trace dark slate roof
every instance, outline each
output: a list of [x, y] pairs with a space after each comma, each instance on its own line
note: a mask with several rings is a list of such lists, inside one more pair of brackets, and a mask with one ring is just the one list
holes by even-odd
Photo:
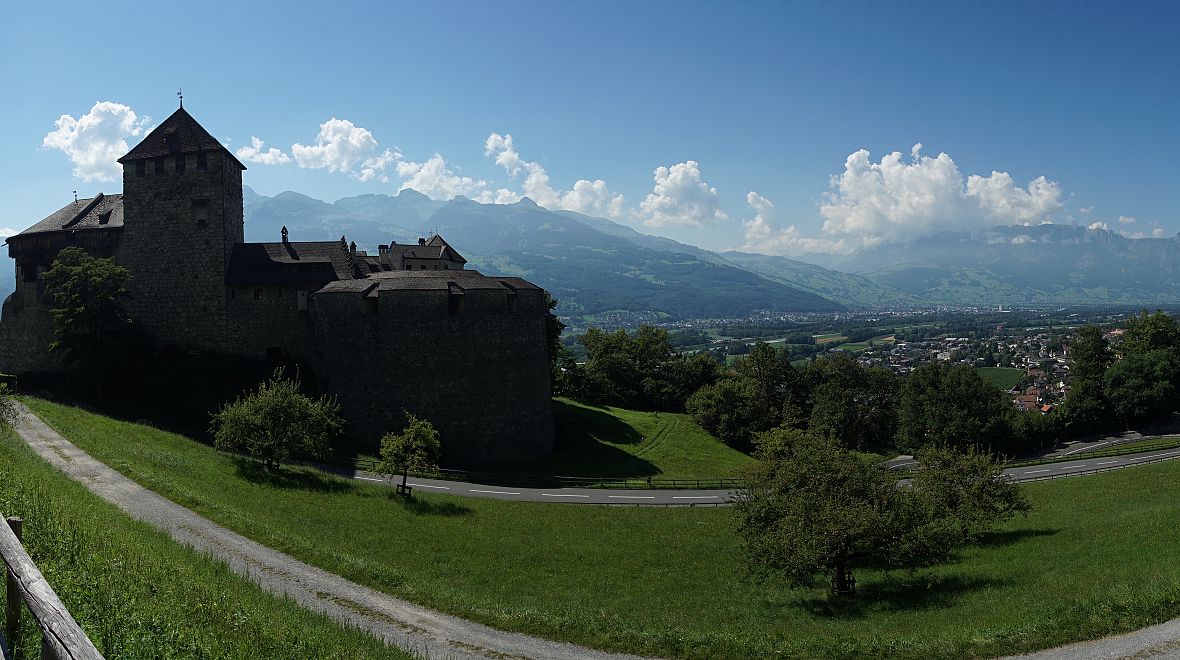
[[435, 235], [424, 245], [404, 245], [395, 243], [391, 246], [400, 251], [405, 258], [430, 259], [445, 259], [460, 263], [467, 263], [465, 259], [439, 235]]
[[125, 155], [118, 160], [119, 163], [165, 156], [212, 151], [225, 151], [245, 171], [245, 166], [185, 110], [181, 107], [157, 127]]
[[102, 229], [121, 228], [123, 224], [123, 198], [122, 194], [106, 195], [100, 193], [97, 197], [72, 202], [31, 227], [21, 232], [17, 236], [59, 231], [70, 231], [90, 229]]
[[407, 271], [398, 270], [369, 274], [368, 278], [363, 279], [331, 282], [317, 293], [353, 293], [376, 295], [378, 291], [395, 290], [429, 290], [452, 291], [459, 293], [463, 291], [485, 289], [502, 289], [515, 290], [540, 288], [522, 279], [511, 277], [490, 277], [473, 270], [425, 271]]
[[318, 285], [337, 280], [350, 280], [354, 276], [348, 253], [339, 241], [321, 242], [238, 243], [234, 245], [226, 278], [228, 284]]

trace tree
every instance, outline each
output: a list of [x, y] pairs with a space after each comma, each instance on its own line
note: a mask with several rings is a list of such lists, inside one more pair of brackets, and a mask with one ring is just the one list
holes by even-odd
[[322, 396], [318, 399], [313, 399], [301, 393], [301, 384], [298, 376], [291, 379], [285, 378], [283, 368], [275, 370], [270, 379], [258, 385], [258, 389], [223, 405], [212, 417], [211, 430], [214, 434], [216, 449], [231, 452], [245, 452], [263, 461], [266, 470], [275, 469], [298, 451], [320, 459], [328, 453], [331, 441], [340, 433], [343, 423], [338, 414], [339, 406], [333, 398]]
[[1131, 353], [1110, 367], [1107, 372], [1104, 393], [1116, 415], [1128, 426], [1134, 422], [1170, 412], [1176, 408], [1177, 376], [1180, 371], [1180, 360], [1173, 349], [1157, 349], [1142, 353]]
[[1135, 354], [1142, 354], [1162, 349], [1180, 350], [1180, 324], [1171, 316], [1158, 310], [1152, 314], [1144, 310], [1138, 315], [1132, 315], [1124, 324], [1124, 332], [1119, 352], [1124, 356]]
[[772, 428], [776, 422], [762, 413], [757, 401], [756, 387], [751, 380], [740, 378], [727, 378], [701, 388], [689, 397], [686, 403], [686, 410], [700, 426], [730, 446], [744, 451], [751, 446], [755, 433]]
[[996, 387], [978, 375], [974, 369], [965, 365], [947, 366], [935, 362], [917, 368], [908, 375], [901, 389], [897, 437], [899, 446], [914, 451], [930, 444], [963, 448], [973, 446], [989, 448], [995, 451], [1011, 450], [1010, 417], [1015, 412]]
[[567, 352], [561, 344], [561, 336], [566, 326], [558, 317], [554, 311], [559, 302], [551, 296], [549, 292], [544, 290], [544, 300], [546, 308], [546, 338], [550, 363], [551, 385], [555, 385], [561, 372], [563, 351]]
[[441, 451], [441, 445], [438, 432], [429, 421], [418, 418], [411, 413], [405, 412], [407, 424], [401, 433], [388, 433], [382, 437], [380, 444], [380, 461], [377, 468], [377, 472], [387, 477], [400, 473], [403, 478], [399, 491], [409, 496], [406, 486], [409, 470], [425, 471], [438, 470], [437, 464]]
[[736, 511], [744, 555], [751, 573], [758, 577], [782, 576], [791, 586], [808, 586], [819, 572], [830, 575], [833, 593], [855, 593], [854, 567], [917, 568], [947, 561], [958, 546], [975, 540], [1003, 520], [1030, 509], [1019, 488], [1001, 477], [1000, 467], [989, 456], [970, 450], [964, 453], [948, 447], [920, 452], [923, 469], [912, 478], [910, 488], [899, 488], [894, 476], [840, 446], [836, 441], [798, 430], [778, 428], [758, 436], [758, 462], [747, 474], [747, 486], [737, 497]]
[[51, 309], [54, 320], [54, 337], [49, 346], [49, 351], [61, 351], [67, 363], [99, 366], [112, 357], [112, 350], [123, 331], [128, 328], [130, 322], [121, 302], [127, 293], [125, 285], [131, 278], [131, 272], [108, 258], [95, 258], [79, 247], [68, 247], [61, 250], [44, 277], [46, 290], [52, 299]]
[[791, 364], [787, 350], [778, 350], [764, 342], [757, 342], [746, 356], [737, 361], [735, 368], [738, 375], [753, 382], [757, 405], [763, 414], [773, 417], [779, 416], [786, 400], [795, 398], [800, 379], [798, 373]]
[[1079, 329], [1075, 337], [1070, 352], [1074, 362], [1071, 368], [1071, 382], [1075, 384], [1080, 381], [1101, 382], [1106, 371], [1114, 360], [1114, 356], [1101, 330], [1097, 326], [1089, 325]]

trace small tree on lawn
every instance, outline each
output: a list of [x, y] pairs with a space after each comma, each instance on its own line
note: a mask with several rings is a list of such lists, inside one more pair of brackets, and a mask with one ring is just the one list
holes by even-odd
[[245, 452], [263, 461], [266, 469], [275, 469], [299, 450], [317, 459], [327, 454], [331, 441], [340, 431], [343, 423], [338, 413], [339, 407], [335, 400], [326, 396], [313, 399], [301, 393], [299, 377], [285, 378], [283, 368], [278, 368], [270, 379], [260, 384], [256, 391], [250, 392], [223, 406], [212, 418], [211, 430], [215, 435], [215, 445], [220, 451]]
[[430, 422], [406, 412], [407, 424], [401, 433], [388, 433], [381, 439], [380, 456], [381, 460], [377, 468], [377, 472], [387, 477], [400, 473], [403, 477], [401, 490], [407, 493], [405, 489], [410, 469], [422, 471], [436, 470], [441, 448], [438, 432]]

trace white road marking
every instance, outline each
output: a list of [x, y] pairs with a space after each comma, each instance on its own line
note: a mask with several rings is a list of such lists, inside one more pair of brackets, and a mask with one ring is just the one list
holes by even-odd
[[628, 499], [655, 499], [655, 496], [631, 496], [615, 495], [611, 495], [607, 498]]
[[1119, 461], [1115, 460], [1117, 461], [1113, 461], [1099, 462], [1095, 464], [1097, 465], [1106, 465], [1118, 463]]
[[1028, 471], [1022, 474], [1031, 474], [1051, 471], [1048, 469], [1040, 469], [1042, 470], [1038, 470]]
[[717, 496], [673, 496], [672, 500], [673, 499], [717, 499]]
[[541, 493], [542, 496], [555, 497], [562, 497], [585, 498], [589, 498], [589, 495], [571, 494], [561, 494]]
[[358, 479], [369, 481], [380, 482], [386, 481], [383, 479], [374, 478], [360, 477], [355, 477]]
[[410, 483], [409, 486], [416, 487], [424, 488], [441, 489], [450, 489], [450, 487], [444, 486], [433, 485], [423, 484]]
[[1170, 453], [1159, 454], [1155, 455], [1158, 457], [1167, 456], [1177, 455], [1180, 454], [1180, 452], [1168, 452]]
[[494, 494], [513, 495], [521, 495], [517, 492], [495, 491], [471, 489], [469, 492], [480, 493]]
[[1067, 456], [1078, 453], [1083, 452], [1091, 451], [1100, 447], [1111, 444], [1118, 441], [1116, 439], [1111, 441], [1103, 442], [1096, 444], [1090, 445], [1061, 454], [1063, 456]]

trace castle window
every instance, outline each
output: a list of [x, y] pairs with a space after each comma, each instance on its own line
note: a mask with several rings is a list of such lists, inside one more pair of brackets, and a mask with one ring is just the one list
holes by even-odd
[[164, 174], [164, 157], [159, 157], [154, 159], [154, 174]]
[[297, 293], [297, 310], [303, 312], [307, 311], [308, 307], [308, 291], [304, 290], [299, 290]]
[[202, 199], [192, 200], [192, 212], [194, 221], [199, 225], [206, 225], [208, 214], [208, 200]]
[[253, 293], [254, 301], [263, 301], [263, 288], [255, 288]]
[[208, 169], [208, 162], [206, 153], [202, 152], [202, 153], [197, 154], [197, 170], [204, 171]]
[[142, 160], [138, 160], [135, 164], [135, 176], [139, 177], [143, 177], [146, 172], [146, 161]]
[[183, 174], [186, 169], [186, 155], [178, 155], [175, 160], [175, 172], [178, 174]]

